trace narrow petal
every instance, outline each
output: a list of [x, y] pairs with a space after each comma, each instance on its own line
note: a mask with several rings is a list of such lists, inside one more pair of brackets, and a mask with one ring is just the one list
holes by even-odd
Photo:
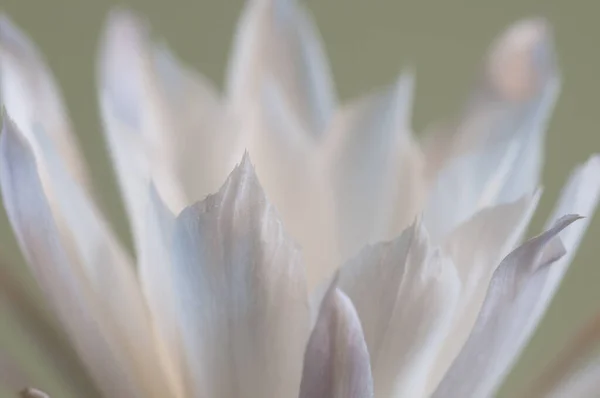
[[281, 86], [284, 99], [290, 103], [295, 116], [301, 123], [302, 128], [314, 138], [319, 138], [328, 123], [335, 106], [335, 96], [327, 62], [316, 27], [307, 11], [295, 0], [251, 0], [247, 2], [239, 22], [233, 46], [226, 84], [228, 97], [234, 109], [239, 113], [252, 112], [256, 99], [260, 97], [265, 79], [273, 79]]
[[565, 254], [565, 250], [557, 234], [580, 217], [571, 215], [560, 218], [552, 228], [522, 245], [505, 258], [494, 274], [485, 300], [470, 336], [456, 359], [433, 395], [434, 398], [449, 397], [492, 397], [531, 336], [539, 320], [538, 305], [543, 289], [552, 269], [552, 263]]
[[428, 172], [433, 184], [431, 196], [425, 208], [424, 221], [434, 240], [440, 239], [480, 209], [486, 206], [514, 201], [534, 191], [538, 185], [543, 161], [543, 150], [546, 126], [558, 94], [560, 84], [549, 26], [542, 19], [524, 20], [512, 26], [500, 37], [491, 50], [484, 68], [482, 81], [473, 92], [464, 113], [459, 119], [455, 127], [432, 138], [426, 148]]
[[434, 390], [460, 351], [474, 325], [485, 298], [492, 275], [503, 258], [511, 252], [520, 241], [536, 209], [540, 195], [539, 191], [534, 195], [529, 195], [513, 203], [499, 205], [482, 210], [451, 233], [443, 244], [444, 252], [453, 260], [462, 284], [461, 292], [454, 318], [452, 328], [435, 362], [435, 366], [429, 378], [428, 387]]
[[148, 193], [145, 215], [145, 225], [140, 238], [140, 249], [138, 261], [138, 273], [143, 293], [147, 303], [151, 310], [151, 315], [156, 333], [158, 350], [162, 360], [164, 371], [170, 379], [178, 397], [184, 396], [186, 374], [184, 369], [181, 336], [176, 315], [176, 293], [173, 289], [173, 268], [171, 258], [171, 251], [175, 220], [173, 213], [167, 208], [154, 186], [151, 186]]
[[395, 241], [365, 248], [357, 257], [349, 261], [340, 271], [339, 286], [350, 298], [355, 305], [363, 326], [364, 335], [370, 355], [376, 397], [416, 397], [423, 394], [427, 377], [436, 355], [448, 332], [460, 292], [460, 281], [454, 264], [442, 255], [439, 249], [432, 248], [424, 231], [418, 223], [405, 230]]
[[148, 187], [151, 179], [170, 210], [177, 213], [186, 205], [218, 189], [239, 158], [233, 159], [235, 135], [231, 118], [227, 117], [216, 92], [205, 79], [182, 66], [164, 46], [154, 45], [149, 38], [149, 29], [129, 11], [114, 11], [107, 21], [99, 55], [98, 74], [99, 96], [105, 131], [137, 245], [144, 226], [144, 212]]
[[[10, 221], [21, 248], [52, 308], [56, 311], [77, 351], [100, 387], [107, 396], [122, 397], [139, 397], [132, 382], [134, 378], [124, 359], [126, 352], [120, 348], [117, 339], [99, 308], [100, 303], [90, 295], [91, 287], [81, 271], [73, 263], [64, 249], [56, 223], [39, 178], [35, 159], [30, 148], [25, 139], [5, 115], [3, 131], [0, 140], [0, 179], [4, 204]], [[104, 366], [108, 362], [112, 366]]]
[[311, 290], [326, 277], [330, 276], [339, 263], [334, 224], [334, 204], [321, 156], [315, 143], [307, 136], [290, 110], [282, 99], [281, 89], [273, 80], [264, 85], [259, 101], [261, 105], [246, 128], [250, 135], [247, 147], [256, 164], [256, 169], [267, 196], [279, 213], [290, 236], [300, 245], [307, 270], [308, 283]]
[[423, 194], [421, 153], [413, 139], [410, 127], [413, 87], [413, 76], [408, 72], [399, 77], [397, 83], [385, 91], [359, 100], [343, 108], [335, 117], [327, 135], [326, 149], [334, 190], [341, 249], [344, 260], [354, 255], [364, 245], [394, 238], [413, 221], [422, 204]]
[[247, 156], [243, 160], [217, 194], [184, 210], [176, 219], [173, 254], [175, 287], [178, 292], [178, 313], [189, 368], [195, 388], [192, 396], [266, 398], [292, 397], [298, 395], [304, 349], [308, 336], [309, 317], [305, 276], [299, 253], [287, 237], [273, 208], [266, 199]]
[[304, 358], [304, 366], [299, 397], [304, 398], [373, 398], [373, 383], [370, 366], [369, 355], [362, 331], [361, 324], [355, 309], [350, 300], [345, 294], [335, 287], [335, 282], [326, 294], [323, 300], [317, 322], [309, 339]]
[[34, 143], [33, 136], [43, 136], [42, 141], [51, 141], [68, 166], [69, 173], [79, 183], [84, 185], [88, 182], [86, 166], [83, 159], [60, 93], [52, 75], [45, 63], [43, 58], [29, 38], [22, 32], [5, 16], [0, 14], [0, 102], [30, 141]]
[[544, 297], [551, 298], [554, 294], [573, 259], [589, 225], [600, 199], [600, 155], [594, 155], [585, 163], [577, 167], [571, 175], [564, 188], [545, 228], [547, 228], [558, 220], [561, 214], [578, 214], [585, 218], [563, 231], [559, 235], [567, 251], [566, 255], [554, 265], [546, 282]]

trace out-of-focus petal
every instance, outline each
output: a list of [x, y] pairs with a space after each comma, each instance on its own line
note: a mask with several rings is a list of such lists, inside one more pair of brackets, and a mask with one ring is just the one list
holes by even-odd
[[175, 226], [173, 258], [175, 287], [178, 293], [178, 314], [195, 396], [217, 397], [274, 398], [298, 396], [304, 351], [309, 334], [308, 303], [304, 271], [299, 252], [286, 235], [273, 207], [266, 198], [246, 155], [241, 164], [235, 169], [219, 192], [186, 209], [178, 216]]
[[[0, 140], [0, 179], [5, 207], [21, 248], [40, 286], [60, 319], [76, 349], [101, 389], [109, 396], [120, 397], [137, 397], [144, 393], [136, 388], [135, 366], [127, 361], [128, 351], [116, 329], [116, 324], [111, 320], [100, 298], [107, 298], [105, 294], [98, 296], [94, 294], [93, 281], [88, 280], [85, 271], [77, 265], [65, 250], [65, 242], [61, 240], [61, 234], [41, 183], [32, 149], [13, 123], [5, 116], [4, 128]], [[99, 269], [99, 276], [105, 276], [104, 271]]]
[[343, 259], [354, 256], [364, 245], [394, 238], [405, 228], [413, 222], [416, 214], [421, 209], [424, 190], [422, 183], [422, 155], [412, 136], [410, 125], [414, 79], [411, 73], [402, 74], [397, 83], [382, 93], [377, 93], [350, 104], [338, 112], [329, 128], [325, 150], [331, 173], [337, 213], [337, 225]]
[[282, 98], [280, 89], [275, 81], [270, 81], [264, 86], [259, 99], [261, 105], [247, 127], [249, 134], [248, 150], [256, 164], [256, 171], [260, 178], [268, 198], [278, 211], [290, 236], [300, 245], [307, 270], [308, 285], [311, 289], [332, 273], [339, 264], [339, 259], [334, 221], [334, 204], [324, 165], [317, 146], [304, 132]]
[[336, 288], [334, 282], [323, 300], [317, 322], [309, 339], [304, 359], [304, 366], [299, 397], [304, 398], [373, 398], [373, 383], [367, 346], [365, 342], [359, 318], [351, 301], [343, 292]]
[[136, 241], [136, 245], [140, 246], [139, 237], [144, 226], [144, 211], [149, 184], [151, 179], [170, 210], [178, 212], [186, 205], [216, 190], [225, 179], [239, 157], [233, 158], [235, 137], [232, 118], [227, 117], [216, 92], [205, 79], [182, 66], [166, 48], [151, 43], [147, 27], [129, 11], [113, 11], [107, 22], [99, 56], [98, 75], [99, 96], [106, 134]]
[[557, 234], [580, 217], [571, 215], [560, 218], [551, 229], [523, 244], [504, 259], [494, 274], [489, 287], [487, 295], [470, 336], [433, 395], [432, 398], [451, 397], [485, 397], [493, 395], [514, 363], [536, 327], [539, 319], [536, 311], [553, 263], [565, 254], [565, 250]]
[[240, 19], [233, 46], [226, 84], [228, 98], [238, 114], [251, 113], [255, 107], [256, 99], [260, 98], [265, 81], [273, 79], [281, 86], [284, 100], [290, 103], [294, 116], [300, 121], [303, 131], [315, 138], [319, 138], [328, 124], [335, 106], [335, 96], [328, 65], [316, 27], [304, 7], [296, 0], [248, 0]]
[[462, 222], [483, 207], [516, 200], [534, 191], [538, 185], [542, 166], [546, 126], [559, 90], [559, 79], [550, 31], [546, 22], [540, 19], [520, 21], [509, 28], [492, 48], [485, 65], [482, 81], [473, 92], [465, 110], [455, 127], [432, 138], [426, 149], [428, 175], [433, 184], [431, 195], [425, 208], [424, 221], [434, 240], [440, 239]]
[[435, 362], [435, 366], [429, 378], [428, 388], [434, 389], [442, 378], [466, 341], [479, 313], [487, 292], [492, 275], [504, 257], [512, 251], [520, 241], [537, 207], [540, 191], [533, 195], [529, 195], [513, 203], [499, 205], [484, 209], [453, 231], [443, 243], [444, 252], [453, 260], [462, 283], [462, 287], [451, 330]]
[[363, 326], [363, 330], [370, 356], [376, 397], [417, 397], [423, 394], [428, 375], [441, 345], [449, 330], [457, 301], [459, 297], [461, 284], [454, 264], [438, 250], [431, 247], [425, 232], [418, 223], [405, 230], [395, 241], [365, 248], [357, 257], [351, 260], [340, 270], [339, 285], [354, 303]]
[[[88, 183], [86, 166], [83, 160], [62, 99], [51, 72], [45, 64], [43, 58], [29, 38], [22, 32], [5, 16], [0, 14], [0, 102], [32, 144], [40, 140], [52, 142], [68, 167], [68, 171], [78, 183], [84, 185]], [[34, 136], [41, 137], [34, 140]]]
[[551, 392], [547, 396], [547, 398], [597, 398], [600, 391], [600, 360], [595, 360], [570, 375], [559, 385]]

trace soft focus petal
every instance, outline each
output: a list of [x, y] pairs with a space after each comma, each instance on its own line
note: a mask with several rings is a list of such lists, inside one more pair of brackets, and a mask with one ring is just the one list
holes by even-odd
[[[87, 169], [82, 157], [59, 91], [52, 75], [35, 46], [6, 16], [0, 14], [0, 102], [31, 143], [39, 140], [52, 142], [68, 167], [68, 171], [77, 182], [83, 185], [87, 183]], [[34, 136], [40, 137], [34, 140]]]
[[600, 360], [593, 360], [593, 361], [570, 375], [559, 385], [555, 389], [547, 395], [547, 398], [597, 398], [600, 391]]
[[365, 248], [357, 257], [349, 261], [340, 271], [339, 286], [350, 298], [354, 304], [362, 323], [366, 342], [369, 350], [376, 397], [417, 397], [423, 393], [428, 374], [442, 342], [448, 332], [460, 292], [460, 281], [454, 264], [442, 255], [439, 249], [432, 248], [422, 227], [418, 223], [406, 230], [394, 241]]
[[273, 207], [267, 201], [246, 155], [242, 164], [235, 169], [218, 194], [209, 197], [204, 201], [185, 209], [176, 220], [174, 240], [174, 280], [178, 294], [179, 318], [189, 367], [194, 387], [193, 396], [217, 397], [274, 398], [298, 396], [302, 362], [309, 326], [306, 282], [299, 252], [287, 237]]
[[161, 196], [172, 211], [178, 212], [187, 204], [215, 191], [225, 179], [239, 157], [233, 158], [235, 136], [231, 117], [227, 119], [218, 96], [206, 80], [181, 66], [164, 46], [155, 46], [150, 42], [148, 28], [130, 12], [114, 11], [108, 19], [102, 43], [98, 68], [98, 81], [100, 101], [105, 130], [127, 209], [130, 215], [134, 236], [139, 237], [144, 226], [144, 206], [150, 179], [154, 182]]
[[546, 125], [558, 94], [559, 80], [549, 28], [543, 20], [534, 19], [522, 21], [510, 27], [492, 48], [485, 66], [483, 80], [475, 89], [465, 111], [454, 128], [430, 139], [430, 144], [426, 149], [429, 175], [433, 183], [432, 192], [424, 211], [424, 222], [434, 241], [442, 238], [459, 224], [483, 207], [516, 200], [534, 191], [538, 187], [543, 158]]
[[420, 209], [424, 186], [422, 184], [422, 155], [413, 139], [410, 127], [413, 87], [413, 75], [405, 72], [399, 79], [397, 83], [382, 93], [372, 95], [349, 105], [338, 112], [329, 129], [327, 136], [326, 149], [335, 197], [337, 223], [342, 255], [344, 260], [356, 254], [364, 245], [394, 238], [413, 221], [416, 214]]
[[434, 398], [449, 397], [485, 397], [493, 395], [514, 363], [536, 327], [540, 317], [535, 312], [553, 263], [565, 254], [565, 249], [557, 236], [559, 232], [578, 219], [578, 216], [564, 216], [552, 228], [522, 245], [505, 258], [494, 274], [485, 300], [470, 336], [456, 359], [433, 395]]
[[290, 103], [295, 117], [299, 120], [304, 131], [314, 138], [320, 137], [329, 120], [336, 104], [328, 65], [316, 28], [304, 7], [296, 0], [248, 0], [240, 19], [233, 46], [226, 84], [228, 97], [235, 111], [240, 114], [253, 111], [256, 101], [260, 96], [266, 80], [274, 79], [281, 87], [284, 100]]
[[444, 375], [466, 341], [476, 320], [486, 295], [491, 278], [498, 265], [505, 256], [516, 247], [530, 222], [538, 203], [540, 191], [534, 195], [529, 195], [515, 202], [484, 209], [462, 224], [448, 236], [443, 245], [444, 252], [451, 258], [456, 266], [459, 277], [462, 283], [462, 287], [451, 330], [436, 360], [434, 369], [429, 378], [429, 388], [434, 389]]
[[360, 321], [351, 301], [345, 294], [335, 287], [335, 282], [330, 288], [323, 300], [317, 322], [309, 339], [304, 359], [304, 366], [299, 398], [373, 398], [373, 382], [370, 369], [369, 354], [363, 335]]
[[310, 290], [333, 272], [339, 263], [334, 224], [333, 200], [322, 160], [315, 144], [302, 129], [282, 98], [280, 88], [273, 80], [264, 86], [259, 100], [261, 104], [248, 128], [250, 135], [247, 147], [256, 164], [256, 171], [260, 178], [268, 198], [276, 208], [292, 238], [300, 245], [307, 270], [308, 283]]
[[[100, 387], [108, 396], [121, 397], [141, 397], [135, 389], [133, 369], [128, 367], [125, 348], [115, 332], [115, 325], [107, 319], [107, 314], [102, 312], [100, 298], [93, 295], [91, 286], [81, 269], [74, 264], [65, 251], [60, 235], [41, 183], [33, 153], [25, 138], [16, 129], [5, 115], [4, 127], [0, 141], [0, 179], [4, 205], [20, 246], [39, 284], [62, 323], [77, 351]], [[105, 366], [108, 362], [112, 366]]]
[[184, 396], [184, 385], [185, 381], [181, 335], [177, 321], [175, 296], [177, 292], [173, 290], [173, 270], [171, 258], [172, 241], [175, 221], [175, 217], [163, 202], [154, 186], [151, 186], [147, 198], [143, 230], [140, 239], [140, 250], [138, 254], [138, 273], [143, 293], [150, 310], [156, 333], [158, 351], [162, 359], [163, 367], [167, 375], [171, 380], [178, 396]]

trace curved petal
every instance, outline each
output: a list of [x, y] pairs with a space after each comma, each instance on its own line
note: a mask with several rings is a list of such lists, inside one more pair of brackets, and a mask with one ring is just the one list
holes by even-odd
[[98, 75], [99, 96], [105, 131], [137, 245], [144, 226], [144, 210], [147, 191], [151, 178], [168, 207], [174, 212], [216, 190], [225, 179], [239, 157], [233, 158], [236, 135], [232, 118], [228, 117], [217, 94], [205, 79], [182, 67], [166, 47], [151, 44], [147, 27], [131, 13], [124, 11], [113, 11], [107, 22], [99, 56]]
[[[65, 328], [77, 351], [100, 387], [108, 396], [121, 397], [136, 397], [144, 395], [142, 387], [137, 382], [136, 367], [126, 359], [130, 353], [110, 317], [103, 299], [108, 297], [97, 295], [92, 280], [88, 279], [85, 270], [79, 267], [65, 249], [65, 244], [38, 174], [38, 167], [30, 145], [6, 115], [0, 143], [1, 165], [0, 179], [5, 207], [21, 248], [39, 284]], [[107, 282], [111, 280], [110, 272], [98, 274]], [[130, 303], [122, 302], [125, 307]]]
[[540, 318], [536, 310], [553, 263], [565, 254], [565, 250], [557, 234], [580, 217], [577, 216], [564, 216], [551, 229], [525, 243], [506, 257], [495, 272], [489, 287], [487, 295], [470, 336], [456, 359], [432, 396], [433, 398], [450, 397], [485, 397], [493, 395], [531, 336]]
[[434, 137], [426, 148], [428, 173], [433, 183], [432, 192], [425, 208], [424, 222], [434, 241], [441, 239], [459, 224], [483, 207], [514, 201], [535, 190], [538, 185], [543, 161], [543, 152], [546, 125], [557, 97], [560, 85], [550, 30], [544, 20], [534, 19], [519, 22], [509, 28], [492, 48], [485, 66], [482, 83], [475, 89], [465, 111], [454, 128]]
[[178, 292], [178, 314], [195, 396], [218, 397], [274, 398], [298, 396], [304, 348], [309, 334], [308, 302], [303, 268], [298, 251], [285, 234], [274, 209], [266, 199], [246, 155], [218, 193], [197, 204], [187, 208], [177, 217], [175, 228], [173, 258], [175, 287]]
[[422, 157], [419, 149], [413, 139], [410, 126], [413, 86], [413, 76], [408, 72], [399, 77], [397, 83], [384, 92], [372, 95], [343, 108], [335, 117], [328, 131], [325, 150], [331, 173], [337, 213], [337, 223], [342, 255], [346, 259], [356, 254], [364, 245], [394, 238], [413, 221], [422, 204], [424, 189], [422, 183]]
[[600, 390], [600, 360], [594, 360], [590, 363], [589, 363], [569, 376], [551, 392], [546, 396], [549, 398], [595, 398]]
[[[26, 35], [22, 32], [5, 16], [0, 14], [0, 102], [16, 123], [32, 143], [39, 140], [52, 142], [58, 152], [67, 165], [68, 172], [80, 184], [84, 185], [88, 184], [87, 169], [79, 149], [76, 137], [72, 129], [61, 95], [50, 71], [35, 46]], [[40, 137], [34, 140], [34, 136]]]
[[335, 96], [327, 62], [316, 28], [305, 8], [295, 0], [248, 0], [240, 20], [233, 45], [226, 84], [228, 97], [234, 109], [241, 114], [253, 111], [257, 98], [260, 98], [265, 79], [273, 79], [281, 86], [284, 99], [290, 103], [295, 117], [299, 120], [304, 131], [314, 138], [319, 138], [329, 121], [335, 106]]
[[514, 249], [521, 239], [537, 207], [540, 195], [539, 191], [534, 195], [530, 195], [512, 203], [499, 205], [482, 210], [452, 232], [445, 241], [443, 245], [444, 252], [453, 260], [462, 283], [462, 287], [451, 329], [436, 360], [432, 373], [429, 377], [428, 388], [435, 389], [469, 336], [485, 298], [492, 275], [503, 258]]
[[345, 294], [335, 287], [334, 282], [324, 297], [316, 325], [309, 339], [304, 359], [304, 366], [299, 397], [304, 398], [373, 398], [373, 383], [369, 360], [369, 353], [363, 335], [360, 321], [351, 301]]
[[307, 270], [307, 277], [310, 290], [330, 275], [339, 264], [334, 225], [334, 210], [331, 192], [320, 154], [315, 144], [304, 132], [282, 98], [281, 91], [275, 81], [269, 81], [264, 87], [259, 100], [261, 105], [248, 125], [249, 141], [247, 145], [249, 152], [256, 163], [256, 169], [267, 196], [279, 213], [290, 236], [300, 245]]
[[357, 257], [349, 261], [340, 271], [339, 286], [350, 298], [355, 305], [363, 326], [364, 335], [371, 358], [371, 367], [374, 381], [375, 395], [379, 397], [416, 397], [423, 394], [428, 374], [442, 343], [448, 332], [460, 292], [461, 284], [454, 264], [442, 255], [439, 249], [432, 248], [422, 227], [417, 223], [406, 230], [394, 241], [365, 248]]

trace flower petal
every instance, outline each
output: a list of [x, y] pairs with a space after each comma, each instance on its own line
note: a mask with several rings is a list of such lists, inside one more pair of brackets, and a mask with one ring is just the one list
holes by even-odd
[[327, 125], [334, 109], [336, 100], [327, 62], [316, 27], [305, 8], [295, 0], [251, 0], [247, 2], [239, 22], [233, 46], [226, 84], [226, 91], [234, 109], [239, 113], [252, 112], [256, 99], [260, 97], [265, 79], [273, 79], [281, 86], [284, 99], [290, 103], [295, 116], [300, 122], [303, 130], [318, 139]]
[[[127, 352], [115, 334], [114, 325], [106, 317], [101, 308], [99, 297], [89, 294], [92, 288], [81, 269], [74, 264], [66, 251], [40, 179], [32, 150], [25, 138], [5, 114], [3, 131], [0, 140], [0, 180], [5, 208], [20, 246], [39, 284], [65, 328], [76, 349], [101, 389], [109, 396], [120, 397], [136, 397], [141, 395], [135, 390], [133, 368], [129, 368], [125, 359]], [[112, 366], [105, 366], [108, 362]]]
[[346, 259], [356, 254], [364, 245], [394, 238], [413, 221], [422, 204], [423, 195], [421, 154], [412, 136], [410, 126], [413, 86], [413, 75], [405, 72], [396, 84], [384, 92], [372, 95], [347, 106], [337, 114], [327, 134], [326, 155], [331, 167], [336, 206], [342, 256]]
[[483, 207], [514, 201], [534, 191], [538, 185], [542, 166], [546, 124], [557, 97], [560, 85], [549, 27], [543, 20], [535, 19], [522, 21], [510, 27], [491, 49], [485, 69], [483, 83], [477, 87], [456, 127], [450, 130], [450, 134], [435, 136], [426, 149], [428, 166], [434, 168], [427, 173], [433, 177], [433, 189], [424, 212], [424, 222], [434, 241], [442, 238], [459, 224]]
[[521, 239], [536, 209], [540, 195], [539, 191], [534, 195], [530, 195], [512, 203], [499, 205], [484, 209], [462, 224], [450, 234], [443, 244], [444, 252], [453, 260], [462, 284], [461, 292], [451, 329], [435, 362], [435, 366], [429, 378], [429, 388], [434, 389], [441, 380], [469, 336], [485, 298], [492, 275], [503, 258], [513, 250]]
[[336, 287], [334, 282], [323, 300], [317, 322], [308, 342], [304, 358], [304, 366], [299, 397], [304, 398], [373, 398], [373, 383], [369, 360], [369, 353], [363, 335], [360, 321], [352, 303], [348, 297]]
[[[130, 12], [114, 11], [107, 21], [99, 57], [98, 74], [99, 95], [106, 136], [109, 143], [126, 206], [130, 216], [134, 235], [139, 236], [144, 226], [144, 211], [150, 178], [172, 212], [178, 212], [186, 205], [218, 189], [239, 158], [234, 147], [237, 137], [232, 118], [227, 115], [218, 95], [206, 79], [182, 66], [165, 47], [151, 44], [148, 28]], [[142, 244], [136, 239], [136, 245]]]
[[307, 277], [310, 290], [329, 276], [338, 265], [339, 261], [334, 224], [333, 200], [327, 178], [317, 146], [304, 132], [282, 98], [281, 90], [275, 81], [270, 81], [265, 84], [259, 100], [261, 105], [247, 127], [250, 137], [247, 147], [256, 164], [256, 171], [260, 178], [268, 198], [277, 209], [290, 235], [301, 247], [307, 270]]
[[423, 394], [428, 374], [442, 343], [448, 332], [460, 292], [460, 281], [455, 266], [436, 249], [432, 248], [424, 231], [418, 223], [405, 230], [395, 241], [365, 248], [357, 257], [349, 261], [340, 271], [339, 286], [350, 298], [355, 305], [363, 326], [363, 330], [370, 355], [376, 396], [386, 397], [399, 396], [418, 396]]
[[[32, 144], [36, 140], [32, 140], [32, 136], [43, 136], [38, 140], [51, 141], [67, 165], [68, 171], [77, 182], [83, 185], [88, 184], [87, 169], [79, 149], [76, 137], [72, 130], [68, 116], [64, 106], [62, 98], [51, 73], [35, 46], [26, 35], [5, 16], [0, 14], [0, 102]], [[41, 124], [45, 128], [38, 128]]]
[[537, 325], [539, 318], [536, 312], [547, 279], [552, 269], [552, 263], [565, 254], [565, 250], [557, 234], [580, 217], [571, 215], [562, 218], [549, 230], [523, 244], [504, 259], [494, 274], [477, 320], [465, 345], [436, 390], [432, 397], [483, 397], [492, 396], [515, 361]]
[[276, 398], [297, 396], [300, 384], [302, 359], [309, 330], [308, 303], [304, 273], [299, 253], [282, 230], [282, 225], [262, 191], [250, 162], [246, 156], [218, 193], [197, 204], [185, 209], [176, 219], [173, 254], [175, 287], [178, 292], [178, 313], [188, 364], [195, 388], [193, 396], [220, 397]]
[[547, 396], [549, 398], [592, 398], [596, 396], [600, 390], [600, 361], [594, 359], [593, 361], [570, 375]]

